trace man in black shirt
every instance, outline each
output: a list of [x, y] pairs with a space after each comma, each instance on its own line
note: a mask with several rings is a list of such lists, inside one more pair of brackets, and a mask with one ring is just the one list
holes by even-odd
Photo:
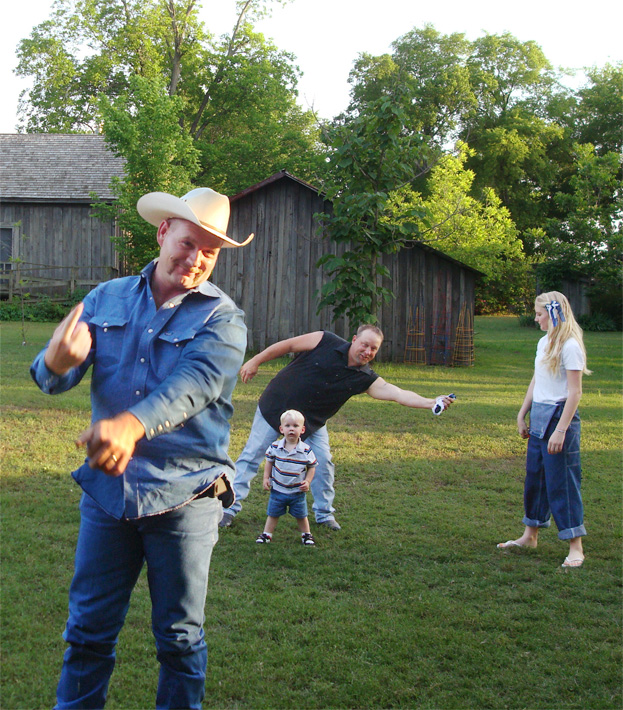
[[[437, 399], [429, 399], [386, 382], [369, 365], [376, 355], [382, 343], [383, 333], [377, 326], [361, 325], [351, 343], [327, 331], [317, 331], [277, 342], [250, 359], [240, 370], [241, 380], [246, 383], [256, 375], [260, 365], [293, 352], [297, 356], [271, 380], [260, 398], [249, 438], [237, 462], [234, 481], [235, 503], [224, 512], [220, 527], [229, 527], [249, 492], [251, 482], [268, 446], [279, 437], [279, 419], [282, 412], [289, 409], [295, 409], [303, 413], [306, 421], [306, 431], [303, 438], [313, 449], [318, 461], [316, 473], [311, 485], [316, 522], [337, 531], [341, 528], [334, 516], [334, 466], [332, 460], [326, 423], [352, 396], [365, 392], [375, 399], [393, 401], [408, 407], [432, 409]], [[446, 407], [452, 403], [452, 399], [444, 397], [443, 402]]]

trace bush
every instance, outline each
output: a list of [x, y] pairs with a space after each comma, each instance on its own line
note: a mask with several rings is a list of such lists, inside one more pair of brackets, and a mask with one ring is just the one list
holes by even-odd
[[596, 313], [589, 315], [585, 314], [578, 316], [577, 320], [580, 325], [585, 331], [604, 332], [614, 331], [618, 330], [616, 323], [611, 317], [603, 313]]
[[21, 297], [15, 296], [10, 300], [0, 302], [0, 321], [11, 322], [18, 322], [22, 320], [29, 322], [58, 322], [63, 319], [71, 308], [82, 300], [88, 291], [80, 289], [68, 294], [61, 301], [53, 301], [49, 296], [31, 297], [25, 294], [23, 305]]
[[500, 263], [495, 275], [484, 275], [476, 281], [475, 306], [475, 315], [483, 315], [515, 314], [531, 308], [534, 302], [534, 278], [531, 265], [524, 261], [511, 260]]
[[537, 328], [539, 327], [534, 318], [534, 314], [523, 314], [519, 316], [518, 315], [518, 319], [520, 327], [528, 327]]

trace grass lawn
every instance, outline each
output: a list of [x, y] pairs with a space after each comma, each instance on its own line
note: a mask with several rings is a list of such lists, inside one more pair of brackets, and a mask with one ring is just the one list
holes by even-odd
[[[588, 332], [585, 337], [592, 376], [584, 378], [582, 450], [587, 559], [583, 569], [564, 571], [560, 566], [568, 547], [557, 539], [555, 525], [543, 532], [538, 551], [501, 553], [494, 545], [521, 533], [524, 443], [517, 434], [515, 420], [530, 378], [539, 331], [519, 327], [512, 317], [478, 317], [475, 324], [476, 362], [473, 368], [450, 369], [378, 363], [374, 368], [389, 381], [428, 396], [455, 391], [458, 402], [442, 417], [358, 395], [329, 424], [336, 469], [336, 508], [342, 531], [335, 533], [311, 524], [318, 545], [311, 549], [301, 546], [293, 519], [282, 519], [270, 547], [254, 544], [265, 518], [266, 497], [258, 475], [235, 526], [222, 532], [213, 557], [205, 627], [210, 652], [205, 707], [221, 709], [318, 708], [510, 708], [520, 710], [621, 708], [622, 549], [621, 544], [621, 334]], [[59, 397], [43, 396], [30, 380], [27, 367], [52, 332], [52, 324], [27, 324], [25, 345], [19, 324], [2, 324], [2, 646], [1, 709], [52, 708], [65, 644], [62, 638], [78, 523], [79, 489], [69, 474], [83, 459], [71, 442], [89, 422], [88, 382]], [[158, 670], [150, 627], [150, 606], [144, 573], [138, 584], [120, 642], [107, 707], [134, 710], [153, 707]], [[230, 453], [235, 459], [246, 439], [259, 394], [283, 362], [266, 364], [252, 383], [237, 386]]]

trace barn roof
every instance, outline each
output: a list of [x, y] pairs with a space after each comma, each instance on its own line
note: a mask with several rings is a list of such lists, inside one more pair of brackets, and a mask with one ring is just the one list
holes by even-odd
[[116, 157], [107, 147], [103, 135], [87, 134], [45, 134], [23, 133], [19, 134], [0, 134], [0, 196], [4, 201], [35, 202], [93, 202], [90, 193], [94, 192], [104, 201], [115, 199], [108, 185], [113, 176], [123, 177], [124, 158]]
[[309, 189], [322, 197], [325, 197], [323, 193], [312, 185], [296, 177], [285, 170], [281, 170], [260, 182], [249, 187], [230, 198], [230, 202], [234, 202], [246, 196], [280, 180], [285, 179], [295, 182]]

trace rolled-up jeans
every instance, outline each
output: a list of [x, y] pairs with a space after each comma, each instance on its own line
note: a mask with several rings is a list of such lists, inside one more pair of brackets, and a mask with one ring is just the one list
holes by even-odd
[[576, 412], [567, 430], [562, 451], [556, 454], [548, 454], [547, 449], [548, 441], [557, 425], [564, 405], [559, 405], [556, 412], [547, 425], [542, 439], [531, 434], [528, 440], [526, 463], [526, 475], [524, 489], [524, 524], [531, 527], [548, 527], [552, 515], [559, 531], [558, 536], [562, 541], [586, 535], [586, 530], [583, 521], [583, 507], [581, 491], [580, 433], [581, 427], [579, 414]]
[[74, 575], [70, 589], [68, 621], [63, 636], [68, 643], [57, 691], [57, 710], [103, 708], [115, 660], [117, 639], [129, 607], [130, 596], [145, 561], [152, 607], [152, 628], [155, 638], [160, 671], [155, 708], [202, 708], [208, 654], [203, 629], [205, 603], [211, 554], [218, 537], [218, 523], [223, 508], [216, 498], [199, 498], [175, 510], [134, 520], [116, 519], [108, 515], [87, 495], [83, 494], [80, 505], [81, 519], [76, 554]]
[[[265, 420], [258, 407], [255, 414], [250, 435], [244, 448], [235, 465], [234, 489], [236, 502], [224, 512], [235, 516], [242, 508], [242, 502], [249, 495], [251, 480], [257, 475], [259, 466], [270, 444], [283, 436]], [[311, 484], [310, 489], [314, 500], [312, 508], [317, 523], [321, 523], [334, 518], [333, 500], [335, 496], [334, 485], [334, 466], [331, 455], [328, 432], [326, 425], [305, 438], [305, 442], [312, 448], [317, 460], [316, 472]]]

